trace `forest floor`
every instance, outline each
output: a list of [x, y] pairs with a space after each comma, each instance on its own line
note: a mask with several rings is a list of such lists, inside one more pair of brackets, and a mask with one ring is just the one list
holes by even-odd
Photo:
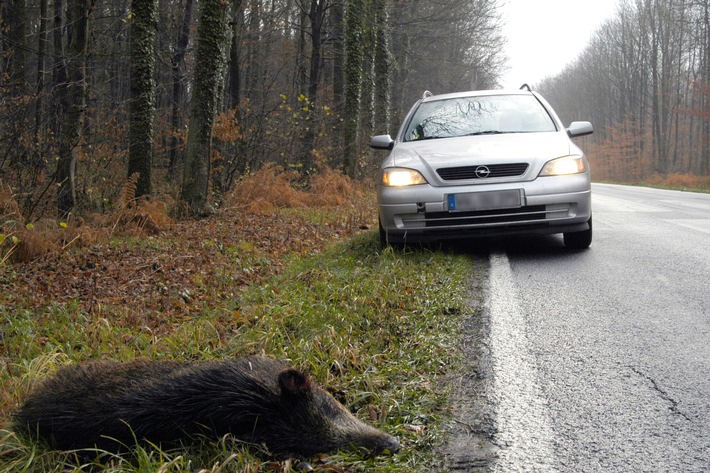
[[[374, 196], [341, 175], [330, 174], [330, 188], [309, 192], [295, 190], [289, 181], [293, 176], [268, 168], [244, 182], [224, 200], [223, 208], [209, 218], [177, 221], [168, 216], [165, 203], [152, 203], [118, 210], [108, 215], [66, 222], [46, 221], [17, 225], [18, 218], [9, 197], [0, 195], [0, 210], [4, 209], [1, 222], [7, 227], [11, 221], [15, 228], [0, 230], [0, 305], [28, 309], [44, 307], [49, 303], [63, 304], [75, 302], [80, 310], [90, 314], [121, 306], [120, 314], [111, 314], [130, 318], [133, 326], [143, 318], [139, 325], [160, 332], [162, 322], [178, 320], [204, 308], [217, 306], [244, 286], [255, 283], [277, 274], [287, 258], [293, 255], [318, 252], [335, 241], [346, 239], [377, 224]], [[159, 318], [153, 317], [156, 312], [163, 315]]]

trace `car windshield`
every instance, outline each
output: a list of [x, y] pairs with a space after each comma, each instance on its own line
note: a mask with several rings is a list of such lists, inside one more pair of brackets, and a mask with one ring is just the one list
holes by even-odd
[[421, 103], [412, 118], [404, 136], [404, 141], [410, 141], [487, 134], [545, 132], [556, 131], [555, 124], [541, 103], [533, 95], [494, 95], [468, 97], [450, 98]]

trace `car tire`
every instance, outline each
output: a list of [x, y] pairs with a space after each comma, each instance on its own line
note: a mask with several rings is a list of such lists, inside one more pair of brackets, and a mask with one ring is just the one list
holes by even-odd
[[591, 245], [593, 232], [592, 229], [592, 218], [588, 219], [589, 229], [584, 231], [576, 232], [569, 232], [563, 234], [563, 239], [565, 246], [571, 249], [578, 250], [582, 250], [587, 248]]

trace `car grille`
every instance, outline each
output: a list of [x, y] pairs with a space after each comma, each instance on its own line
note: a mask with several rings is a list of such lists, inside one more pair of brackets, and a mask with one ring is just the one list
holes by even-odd
[[464, 226], [494, 224], [504, 224], [540, 220], [548, 218], [548, 212], [545, 205], [541, 206], [532, 206], [510, 209], [461, 212], [427, 212], [425, 215], [425, 223], [426, 227]]
[[[528, 163], [514, 163], [510, 164], [497, 164], [453, 167], [447, 168], [441, 168], [436, 171], [440, 178], [444, 180], [460, 180], [507, 177], [514, 177], [523, 175], [528, 170]], [[486, 168], [489, 172], [485, 174], [485, 169], [480, 168]]]

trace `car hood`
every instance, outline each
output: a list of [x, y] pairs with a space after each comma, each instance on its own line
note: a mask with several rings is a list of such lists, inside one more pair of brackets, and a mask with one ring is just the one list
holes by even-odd
[[431, 170], [445, 166], [485, 165], [499, 163], [514, 163], [525, 162], [530, 163], [531, 168], [539, 168], [551, 159], [574, 153], [573, 146], [565, 131], [544, 133], [513, 133], [450, 138], [398, 143], [383, 166], [397, 166], [418, 169], [427, 168]]

